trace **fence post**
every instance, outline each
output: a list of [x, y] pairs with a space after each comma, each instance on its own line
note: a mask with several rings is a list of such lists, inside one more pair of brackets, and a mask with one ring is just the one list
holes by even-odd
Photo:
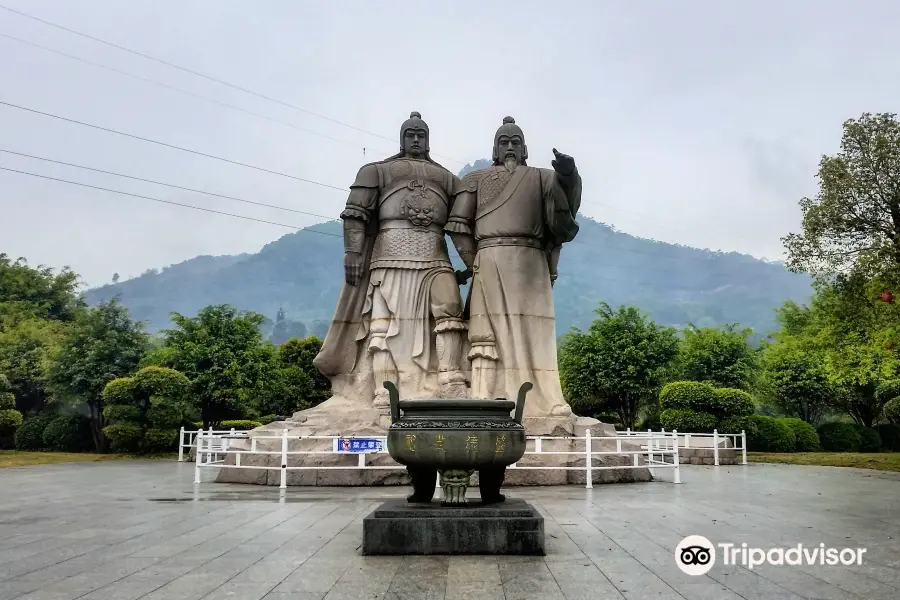
[[539, 435], [535, 440], [535, 453], [542, 453], [542, 439]]
[[717, 429], [714, 429], [713, 435], [714, 449], [714, 466], [719, 466], [719, 439]]
[[282, 434], [281, 463], [281, 468], [280, 489], [286, 489], [287, 463], [288, 441], [288, 431], [285, 427]]
[[631, 434], [631, 430], [629, 426], [627, 429], [626, 427], [626, 436], [630, 436]]
[[747, 466], [747, 442], [746, 433], [743, 429], [741, 434], [742, 440], [742, 464]]
[[686, 448], [690, 448], [691, 433], [686, 433], [685, 436], [685, 442], [684, 447]]
[[183, 462], [183, 458], [184, 438], [185, 431], [184, 426], [181, 426], [180, 431], [179, 439], [178, 462]]
[[674, 463], [674, 484], [681, 484], [680, 471], [680, 465], [679, 452], [677, 430], [673, 429], [672, 433], [673, 435], [674, 453], [673, 457]]
[[652, 463], [654, 459], [654, 441], [652, 437], [652, 433], [650, 429], [648, 429], [647, 439], [648, 461], [650, 471], [651, 475], [653, 474]]
[[590, 429], [586, 429], [585, 436], [585, 440], [586, 448], [585, 452], [586, 458], [586, 488], [590, 489], [593, 487], [592, 476], [592, 454], [591, 433]]
[[365, 469], [366, 467], [365, 458], [365, 454], [366, 453], [362, 452], [358, 454], [358, 468], [361, 469]]
[[197, 484], [201, 483], [201, 472], [202, 450], [202, 436], [203, 432], [201, 428], [195, 437], [195, 464], [194, 483]]
[[[210, 425], [208, 435], [209, 435], [209, 439], [207, 443], [208, 449], [210, 452], [207, 452], [207, 464], [212, 463], [214, 459], [211, 452], [212, 448], [213, 444], [212, 439], [213, 441], [214, 432], [213, 427], [214, 426]], [[216, 454], [215, 461], [218, 457]]]
[[436, 475], [436, 496], [438, 500], [442, 500], [442, 492], [440, 471], [438, 471]]

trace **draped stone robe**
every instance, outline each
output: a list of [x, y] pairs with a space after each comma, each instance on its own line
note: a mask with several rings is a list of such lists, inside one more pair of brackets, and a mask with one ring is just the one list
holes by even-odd
[[576, 170], [570, 176], [562, 176], [552, 170], [519, 165], [512, 174], [504, 166], [495, 166], [468, 174], [462, 181], [446, 229], [449, 233], [473, 236], [477, 244], [470, 301], [469, 360], [481, 357], [496, 360], [496, 377], [492, 396], [513, 399], [522, 383], [529, 380], [534, 386], [526, 404], [526, 416], [536, 417], [567, 414], [571, 412], [563, 397], [558, 373], [555, 316], [549, 264], [550, 255], [576, 236], [578, 226], [574, 219], [581, 201], [581, 179]]
[[[359, 170], [341, 217], [357, 219], [366, 224], [367, 232], [362, 251], [363, 277], [357, 286], [343, 285], [332, 322], [320, 352], [314, 360], [315, 367], [331, 379], [334, 394], [349, 397], [360, 396], [369, 402], [381, 383], [375, 381], [370, 350], [373, 345], [391, 353], [400, 377], [399, 386], [403, 397], [435, 396], [437, 392], [437, 369], [435, 343], [433, 304], [462, 306], [448, 255], [443, 229], [459, 179], [440, 165], [430, 160], [413, 159], [398, 155], [382, 161], [365, 165]], [[372, 336], [373, 318], [387, 322], [383, 339]], [[459, 314], [455, 320], [449, 320], [443, 327], [465, 329]]]

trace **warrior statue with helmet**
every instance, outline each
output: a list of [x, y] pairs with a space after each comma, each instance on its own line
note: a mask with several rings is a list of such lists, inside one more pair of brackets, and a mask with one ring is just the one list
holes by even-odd
[[371, 397], [375, 406], [385, 411], [389, 400], [382, 382], [389, 381], [397, 385], [403, 398], [428, 397], [462, 397], [467, 395], [466, 379], [460, 368], [466, 327], [458, 279], [450, 263], [444, 230], [460, 179], [429, 157], [429, 128], [418, 112], [413, 112], [400, 128], [401, 152], [384, 160], [365, 165], [358, 171], [343, 212], [345, 281], [337, 303], [335, 315], [314, 365], [331, 380], [336, 394]]
[[476, 398], [514, 398], [523, 381], [534, 384], [526, 409], [526, 416], [567, 416], [571, 411], [563, 396], [557, 368], [556, 337], [552, 286], [556, 278], [561, 245], [574, 239], [578, 229], [575, 219], [581, 200], [581, 180], [572, 157], [554, 150], [553, 170], [527, 166], [528, 153], [524, 133], [511, 117], [506, 117], [494, 137], [492, 166], [466, 175], [462, 180], [445, 228], [467, 267], [474, 272], [472, 286], [467, 304], [471, 369], [471, 395]]

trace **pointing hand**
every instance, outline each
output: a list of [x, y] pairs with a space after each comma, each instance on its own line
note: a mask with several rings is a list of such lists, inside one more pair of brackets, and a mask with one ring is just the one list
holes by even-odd
[[573, 173], [575, 169], [575, 165], [574, 158], [566, 154], [558, 152], [556, 148], [553, 148], [553, 152], [556, 158], [551, 163], [555, 171], [561, 175], [569, 175]]

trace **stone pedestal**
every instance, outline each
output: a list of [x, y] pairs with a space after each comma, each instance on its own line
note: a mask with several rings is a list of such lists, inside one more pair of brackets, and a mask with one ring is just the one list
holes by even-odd
[[502, 554], [543, 556], [545, 552], [544, 519], [536, 509], [522, 499], [509, 499], [505, 502], [486, 506], [475, 504], [464, 507], [443, 507], [436, 501], [429, 504], [413, 504], [401, 499], [395, 499], [384, 503], [364, 518], [362, 553], [366, 555], [450, 555], [471, 554], [494, 555]]
[[[336, 396], [316, 407], [296, 413], [291, 419], [262, 427], [249, 432], [251, 436], [279, 436], [287, 428], [290, 436], [330, 436], [335, 435], [384, 436], [391, 419], [370, 406], [362, 406], [358, 400]], [[356, 486], [407, 485], [409, 481], [404, 467], [397, 465], [396, 469], [361, 470], [353, 468], [359, 456], [351, 454], [295, 454], [289, 456], [288, 467], [345, 466], [352, 468], [289, 470], [287, 476], [287, 486]], [[527, 436], [567, 437], [563, 440], [543, 440], [542, 450], [583, 452], [585, 431], [589, 429], [595, 438], [616, 436], [613, 426], [591, 418], [569, 415], [556, 417], [525, 417], [524, 422]], [[229, 468], [220, 469], [216, 482], [280, 485], [280, 439], [260, 439], [257, 443], [257, 450], [275, 452], [275, 454], [242, 457], [242, 465], [277, 467], [270, 470]], [[585, 484], [585, 471], [580, 469], [507, 469], [505, 486]], [[625, 483], [651, 481], [649, 469], [641, 468], [595, 470], [592, 478], [594, 483]], [[584, 454], [563, 454], [525, 455], [518, 466], [551, 466], [584, 467], [586, 460]], [[331, 440], [290, 440], [289, 451], [326, 451], [332, 447]], [[632, 465], [632, 456], [600, 455], [592, 457], [593, 467]], [[386, 454], [367, 456], [367, 464], [386, 466], [397, 464]], [[616, 441], [595, 439], [592, 444], [593, 451], [612, 451], [616, 449]], [[249, 440], [233, 440], [233, 449], [250, 450]], [[622, 450], [631, 450], [639, 447], [639, 442], [622, 439]], [[535, 451], [535, 441], [528, 440], [527, 451]], [[226, 464], [234, 464], [234, 455], [226, 458]], [[472, 479], [472, 486], [478, 486], [477, 473]]]

